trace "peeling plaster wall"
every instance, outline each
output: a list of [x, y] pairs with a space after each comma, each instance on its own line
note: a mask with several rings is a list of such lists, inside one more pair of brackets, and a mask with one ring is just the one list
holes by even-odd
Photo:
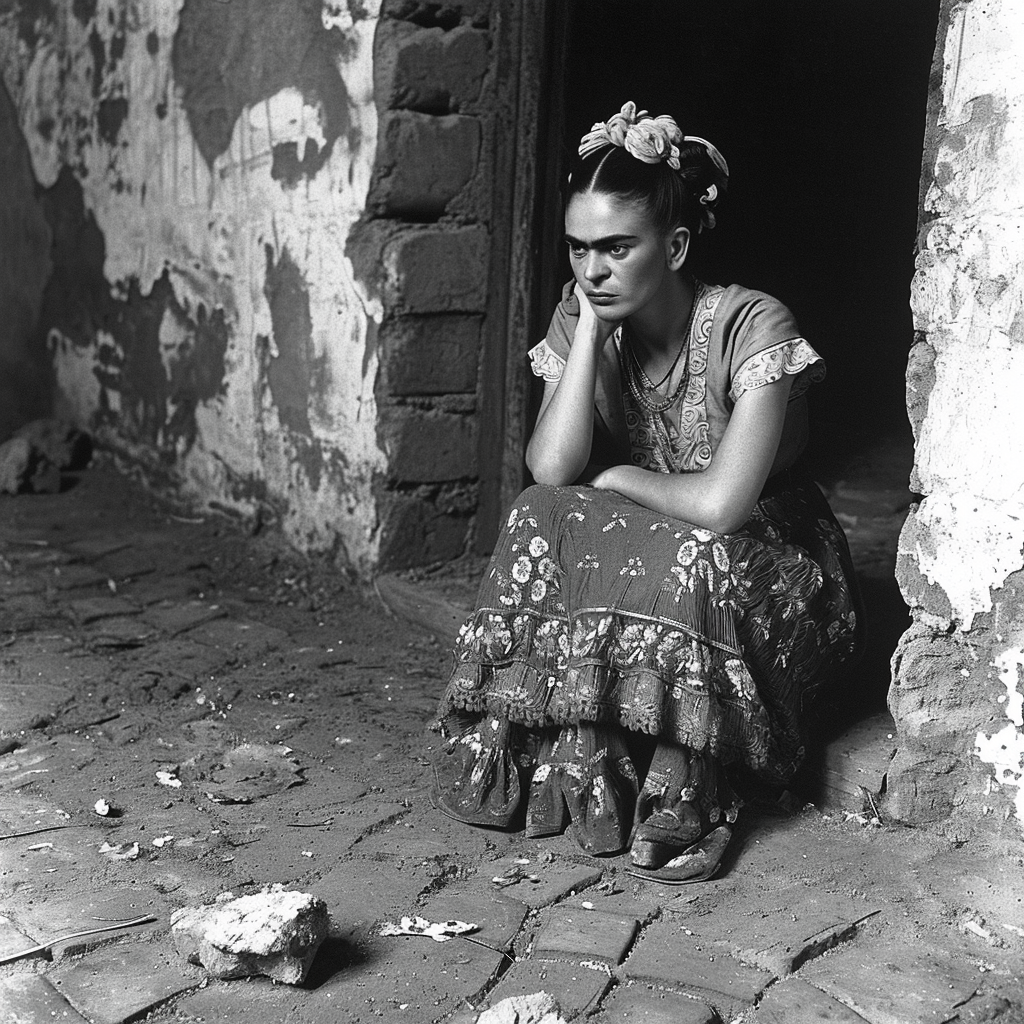
[[0, 325], [0, 441], [6, 440], [11, 432], [28, 420], [48, 412], [52, 375], [44, 353], [32, 343], [38, 322], [44, 286], [51, 272], [49, 256], [50, 231], [37, 198], [27, 147], [18, 123], [17, 112], [5, 87], [0, 83], [0, 189]]
[[900, 732], [899, 752], [889, 779], [889, 808], [903, 820], [934, 823], [956, 838], [992, 832], [1016, 841], [1024, 838], [1024, 723], [1022, 717], [1021, 645], [1024, 638], [1024, 281], [1024, 23], [1013, 1], [943, 3], [933, 77], [922, 192], [918, 259], [911, 300], [917, 334], [908, 369], [908, 406], [917, 442], [912, 487], [924, 497], [908, 518], [900, 540], [897, 575], [915, 620], [895, 654], [890, 703]]
[[380, 537], [373, 483], [387, 463], [377, 436], [375, 337], [382, 301], [357, 278], [345, 250], [352, 228], [364, 213], [378, 144], [372, 56], [381, 0], [253, 0], [228, 4], [197, 0], [26, 0], [5, 6], [0, 17], [0, 61], [53, 238], [53, 270], [40, 315], [61, 411], [196, 497], [276, 519], [289, 537], [304, 549], [338, 549], [339, 559], [361, 572], [374, 564]]

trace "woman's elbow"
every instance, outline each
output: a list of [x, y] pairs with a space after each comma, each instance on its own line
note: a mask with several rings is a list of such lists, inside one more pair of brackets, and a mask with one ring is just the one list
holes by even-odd
[[753, 504], [729, 496], [710, 501], [706, 507], [704, 527], [722, 535], [734, 533], [741, 529], [748, 520], [753, 510]]
[[561, 486], [572, 482], [565, 475], [563, 468], [556, 461], [549, 458], [544, 458], [543, 454], [534, 452], [528, 448], [526, 455], [526, 464], [534, 481], [539, 484], [554, 486]]

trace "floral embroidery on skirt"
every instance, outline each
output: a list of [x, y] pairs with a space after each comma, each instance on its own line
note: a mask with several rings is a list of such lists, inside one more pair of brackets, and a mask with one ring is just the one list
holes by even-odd
[[[747, 524], [734, 534], [722, 535], [658, 514], [613, 492], [589, 488], [534, 486], [522, 493], [509, 514], [479, 592], [476, 612], [463, 627], [455, 648], [455, 667], [439, 707], [442, 731], [450, 736], [485, 716], [526, 751], [532, 732], [590, 722], [666, 738], [727, 765], [740, 762], [768, 781], [787, 782], [804, 756], [803, 713], [807, 700], [859, 652], [860, 630], [855, 610], [856, 596], [846, 539], [813, 481], [787, 472], [770, 481]], [[505, 751], [509, 766], [526, 755]]]

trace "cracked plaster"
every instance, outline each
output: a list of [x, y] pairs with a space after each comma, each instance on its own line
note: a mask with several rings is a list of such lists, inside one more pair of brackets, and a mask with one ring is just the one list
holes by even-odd
[[[227, 149], [208, 164], [197, 145], [172, 72], [171, 54], [183, 2], [102, 0], [85, 25], [73, 15], [70, 3], [53, 4], [53, 24], [39, 16], [33, 40], [19, 36], [15, 18], [0, 19], [0, 56], [39, 185], [52, 186], [64, 166], [72, 168], [105, 242], [104, 276], [113, 296], [123, 298], [134, 281], [145, 297], [166, 271], [176, 303], [185, 311], [221, 311], [228, 329], [223, 389], [195, 410], [195, 441], [182, 456], [184, 484], [199, 497], [247, 503], [240, 481], [261, 481], [269, 494], [283, 497], [283, 530], [303, 548], [326, 548], [339, 541], [356, 567], [372, 564], [377, 542], [372, 479], [385, 463], [375, 437], [375, 356], [365, 361], [368, 337], [382, 318], [381, 302], [358, 281], [344, 250], [350, 229], [364, 211], [376, 148], [377, 119], [372, 84], [372, 47], [380, 1], [362, 4], [365, 16], [355, 21], [338, 2], [323, 4], [322, 29], [346, 34], [336, 62], [348, 99], [348, 131], [336, 138], [320, 171], [295, 185], [273, 180], [274, 147], [292, 143], [301, 154], [308, 142], [323, 150], [325, 112], [315, 96], [290, 85], [244, 107], [234, 124]], [[309, 400], [308, 420], [320, 461], [335, 467], [313, 487], [300, 450], [282, 423], [260, 361], [275, 356], [257, 338], [273, 338], [272, 315], [266, 295], [267, 246], [279, 257], [287, 249], [309, 294], [311, 360], [319, 365], [318, 391]], [[87, 424], [103, 402], [116, 408], [116, 392], [97, 393], [98, 338], [88, 350], [56, 333], [50, 340], [62, 402]], [[126, 99], [124, 117], [114, 142], [104, 139], [97, 123], [99, 101]], [[97, 54], [108, 55], [98, 69]], [[175, 333], [165, 324], [162, 337]]]

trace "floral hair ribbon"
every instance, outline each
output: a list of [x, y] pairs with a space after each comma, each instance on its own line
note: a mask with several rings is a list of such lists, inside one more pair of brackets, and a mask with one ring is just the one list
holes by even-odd
[[[718, 149], [704, 138], [684, 135], [673, 118], [668, 115], [650, 116], [646, 110], [637, 111], [635, 102], [629, 101], [606, 122], [595, 123], [590, 131], [581, 140], [578, 151], [581, 158], [609, 145], [624, 148], [637, 159], [650, 164], [665, 162], [674, 171], [680, 170], [679, 145], [684, 142], [694, 142], [703, 146], [722, 177], [721, 183], [723, 190], [729, 175], [728, 164]], [[718, 184], [712, 184], [698, 200], [704, 208], [704, 221], [710, 229], [715, 226], [715, 219], [710, 207], [717, 202], [720, 190]]]

